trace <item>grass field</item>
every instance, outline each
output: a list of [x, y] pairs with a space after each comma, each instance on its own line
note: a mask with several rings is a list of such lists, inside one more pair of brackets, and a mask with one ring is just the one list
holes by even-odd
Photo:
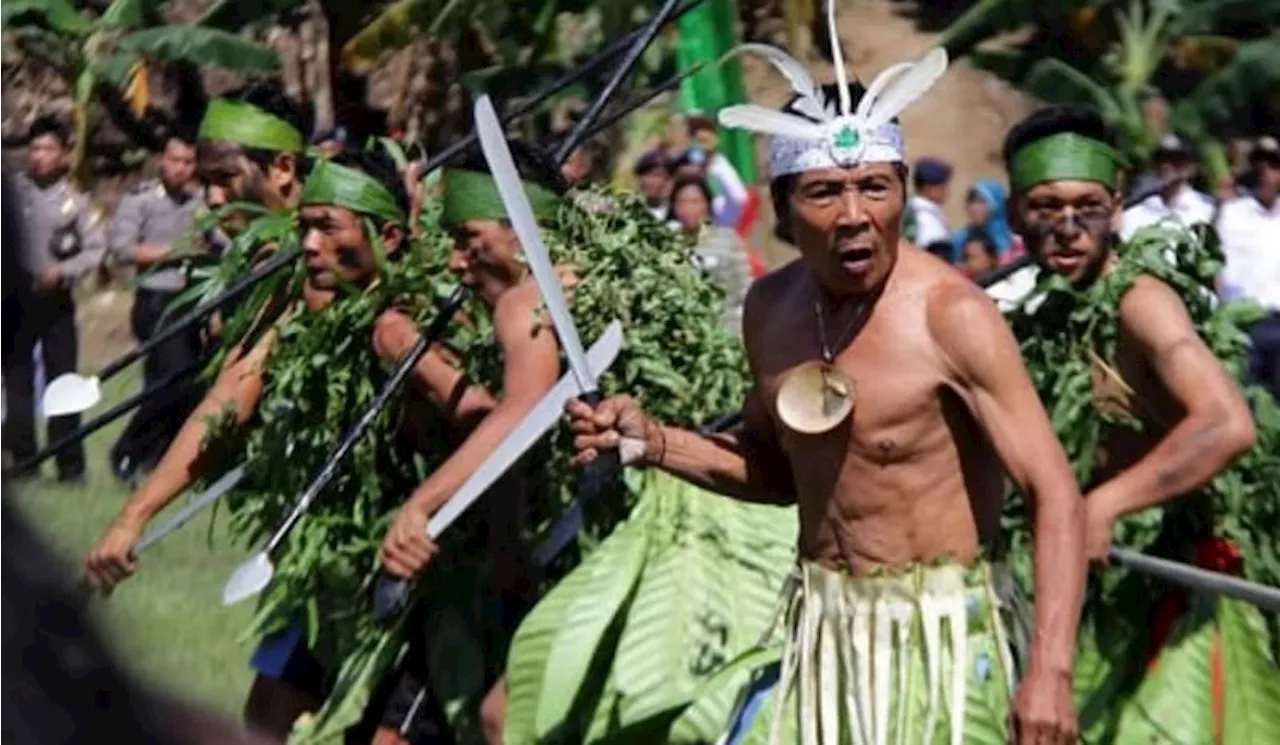
[[[221, 587], [227, 575], [248, 551], [231, 546], [225, 532], [225, 515], [219, 515], [213, 523], [206, 513], [152, 548], [142, 557], [138, 573], [106, 600], [95, 600], [93, 609], [113, 640], [120, 657], [145, 678], [218, 710], [238, 716], [251, 677], [247, 662], [252, 646], [241, 639], [253, 612], [252, 601], [230, 609], [221, 606]], [[127, 416], [91, 436], [87, 444], [89, 475], [84, 487], [65, 487], [53, 481], [54, 465], [46, 461], [43, 477], [27, 483], [16, 497], [19, 504], [60, 553], [70, 571], [78, 570], [86, 553], [129, 494], [110, 474], [106, 453], [125, 423]], [[126, 374], [107, 383], [103, 402], [94, 411], [99, 413], [137, 389], [137, 376]]]

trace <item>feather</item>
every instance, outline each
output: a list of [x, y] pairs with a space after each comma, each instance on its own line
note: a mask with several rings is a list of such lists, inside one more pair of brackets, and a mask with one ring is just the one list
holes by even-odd
[[761, 134], [807, 139], [820, 139], [824, 132], [822, 125], [816, 124], [794, 115], [769, 109], [756, 104], [741, 104], [722, 109], [717, 116], [724, 127], [733, 127], [745, 129]]
[[866, 121], [868, 113], [872, 110], [874, 102], [878, 99], [883, 89], [900, 74], [913, 67], [914, 62], [910, 61], [895, 64], [878, 73], [866, 90], [857, 107], [854, 116], [861, 121]]
[[849, 116], [852, 112], [852, 107], [848, 84], [847, 73], [838, 34], [836, 22], [836, 0], [827, 0], [827, 19], [840, 103], [840, 116]]
[[[880, 90], [876, 100], [868, 111], [863, 124], [869, 129], [875, 129], [891, 121], [929, 89], [946, 71], [948, 58], [944, 48], [938, 47], [930, 51], [907, 71], [902, 73], [895, 73], [888, 83]], [[892, 67], [885, 72], [892, 71]]]
[[763, 58], [787, 79], [793, 91], [800, 97], [793, 105], [795, 109], [820, 122], [829, 120], [831, 116], [823, 104], [821, 91], [803, 64], [776, 47], [755, 43], [745, 43], [737, 46], [725, 56], [724, 61], [742, 54], [754, 54]]

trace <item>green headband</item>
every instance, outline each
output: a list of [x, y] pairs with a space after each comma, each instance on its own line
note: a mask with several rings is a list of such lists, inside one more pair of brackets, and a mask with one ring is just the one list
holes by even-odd
[[[449, 169], [444, 172], [441, 222], [445, 225], [457, 225], [469, 220], [482, 219], [507, 219], [507, 212], [493, 177], [488, 173], [466, 170]], [[535, 184], [522, 181], [522, 187], [536, 217], [540, 219], [548, 219], [555, 216], [561, 203], [561, 198], [551, 191]]]
[[218, 98], [210, 102], [201, 123], [198, 135], [199, 139], [226, 141], [244, 146], [278, 152], [298, 153], [304, 149], [304, 140], [300, 132], [290, 124], [246, 102]]
[[1114, 149], [1100, 141], [1074, 133], [1065, 132], [1032, 142], [1018, 151], [1012, 160], [1010, 171], [1011, 188], [1015, 192], [1024, 191], [1038, 184], [1060, 180], [1082, 180], [1099, 182], [1111, 189], [1116, 187], [1121, 158]]
[[300, 202], [302, 206], [313, 205], [333, 205], [346, 208], [358, 213], [403, 225], [406, 221], [405, 214], [389, 190], [379, 182], [361, 171], [326, 160], [319, 160], [314, 166], [303, 187]]

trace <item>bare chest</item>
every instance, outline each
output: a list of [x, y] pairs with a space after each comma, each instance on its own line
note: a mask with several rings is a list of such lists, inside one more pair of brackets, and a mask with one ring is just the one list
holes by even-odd
[[936, 438], [946, 430], [940, 394], [946, 385], [942, 369], [924, 331], [886, 317], [873, 317], [846, 348], [836, 350], [830, 365], [848, 384], [852, 407], [850, 414], [828, 433], [806, 434], [788, 426], [779, 409], [779, 394], [790, 381], [823, 360], [823, 345], [811, 318], [778, 319], [768, 350], [758, 364], [758, 386], [769, 406], [782, 446], [794, 463], [800, 464], [813, 457], [829, 458], [835, 450], [869, 464], [886, 465], [907, 461], [936, 446]]

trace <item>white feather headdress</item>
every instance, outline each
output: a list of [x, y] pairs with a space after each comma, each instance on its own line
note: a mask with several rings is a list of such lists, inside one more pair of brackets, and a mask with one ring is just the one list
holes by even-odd
[[723, 126], [742, 129], [770, 136], [770, 173], [775, 177], [818, 168], [844, 167], [863, 162], [899, 162], [905, 159], [902, 131], [894, 119], [927, 91], [946, 71], [948, 60], [945, 48], [935, 48], [918, 60], [892, 65], [875, 77], [854, 110], [848, 88], [848, 79], [836, 29], [835, 0], [827, 0], [827, 17], [839, 95], [838, 108], [826, 106], [821, 91], [802, 64], [781, 50], [767, 45], [750, 43], [737, 46], [730, 56], [749, 53], [761, 56], [786, 77], [798, 98], [791, 107], [801, 115], [774, 110], [755, 104], [736, 105], [720, 110], [718, 117]]

